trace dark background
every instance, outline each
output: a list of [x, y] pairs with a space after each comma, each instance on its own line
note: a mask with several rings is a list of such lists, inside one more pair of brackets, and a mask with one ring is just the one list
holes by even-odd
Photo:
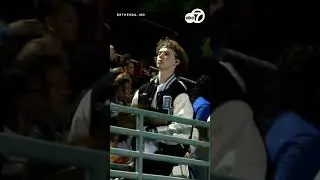
[[[200, 24], [187, 24], [184, 19], [185, 14], [192, 11], [188, 9], [179, 8], [178, 5], [171, 3], [175, 1], [164, 2], [162, 6], [158, 6], [156, 10], [150, 9], [138, 10], [143, 8], [145, 3], [151, 1], [142, 1], [140, 0], [131, 5], [127, 4], [117, 4], [118, 7], [115, 13], [109, 19], [112, 35], [111, 41], [114, 45], [120, 54], [129, 53], [134, 59], [139, 60], [144, 59], [153, 64], [153, 58], [155, 55], [156, 44], [161, 38], [168, 37], [178, 41], [185, 50], [190, 58], [189, 67], [189, 73], [183, 75], [185, 76], [194, 79], [198, 76], [198, 68], [193, 68], [201, 59], [202, 52], [200, 48], [202, 43], [202, 39], [209, 36], [209, 30], [207, 23], [210, 18], [207, 16], [204, 23]], [[129, 12], [138, 13], [140, 12], [145, 13], [145, 17], [119, 17], [115, 16], [116, 12]], [[191, 6], [192, 9], [196, 8], [200, 8], [204, 9], [209, 6], [209, 1], [200, 0], [199, 6]]]
[[[210, 18], [206, 18], [207, 23], [199, 26], [194, 24], [187, 25], [182, 18], [186, 12], [181, 8], [172, 7], [168, 6], [160, 7], [157, 13], [153, 12], [146, 12], [146, 18], [168, 27], [178, 33], [178, 37], [172, 33], [152, 25], [143, 21], [139, 18], [118, 18], [114, 16], [116, 12], [134, 12], [145, 3], [151, 1], [99, 0], [94, 0], [93, 5], [85, 16], [82, 12], [84, 19], [83, 28], [92, 29], [86, 31], [88, 36], [91, 31], [91, 37], [97, 23], [108, 20], [112, 25], [112, 37], [108, 32], [104, 37], [110, 38], [121, 53], [129, 53], [137, 59], [142, 58], [146, 58], [150, 59], [153, 55], [155, 44], [160, 38], [166, 36], [173, 37], [179, 41], [185, 48], [191, 58], [191, 61], [197, 61], [200, 52], [199, 45], [201, 38], [210, 34], [215, 45], [223, 45], [240, 51], [272, 62], [276, 62], [284, 48], [290, 45], [298, 43], [317, 43], [319, 39], [319, 30], [317, 19], [319, 12], [317, 8], [316, 1], [290, 0], [225, 0], [224, 7]], [[26, 0], [22, 1], [18, 0], [5, 0], [0, 2], [0, 18], [8, 22], [21, 18], [32, 17], [34, 14], [32, 0]], [[178, 0], [172, 0], [164, 3], [170, 3]], [[202, 5], [207, 4], [209, 7], [209, 2], [203, 2]], [[104, 16], [97, 20], [93, 20], [100, 16]], [[179, 1], [181, 3], [188, 1]], [[104, 26], [100, 25], [100, 29]]]
[[230, 47], [243, 52], [272, 62], [276, 62], [284, 48], [296, 43], [317, 43], [319, 39], [319, 28], [316, 19], [319, 15], [319, 11], [317, 9], [316, 1], [288, 0], [242, 0], [237, 2], [229, 0], [225, 0], [225, 7], [211, 19], [211, 24], [214, 24], [216, 31], [215, 37], [219, 37], [224, 44]]

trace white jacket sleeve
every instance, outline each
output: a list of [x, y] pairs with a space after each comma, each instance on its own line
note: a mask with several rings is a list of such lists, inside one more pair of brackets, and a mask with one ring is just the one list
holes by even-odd
[[[193, 118], [193, 108], [188, 95], [185, 93], [183, 93], [179, 95], [174, 99], [173, 108], [173, 115], [176, 116], [184, 118], [191, 119]], [[175, 122], [172, 122], [171, 124], [167, 126], [163, 126], [157, 127], [158, 134], [159, 133], [168, 135], [172, 135], [185, 134], [181, 136], [184, 138], [189, 138], [189, 135], [191, 131], [191, 125], [188, 125]]]
[[131, 107], [136, 107], [134, 106], [138, 105], [139, 91], [140, 90], [137, 90], [134, 95], [131, 103]]
[[253, 113], [249, 105], [244, 102], [240, 101], [231, 101], [223, 104], [215, 110], [214, 114], [211, 118], [210, 126], [211, 125], [210, 135], [212, 147], [212, 151], [213, 157], [212, 155], [211, 163], [214, 170], [221, 160], [228, 151], [230, 147], [237, 143], [236, 141], [242, 129], [243, 131], [248, 121], [253, 121]]
[[90, 119], [91, 113], [91, 102], [90, 104], [91, 98], [91, 92], [93, 91], [89, 90], [85, 95], [81, 100], [81, 101], [73, 117], [72, 122], [71, 128], [68, 141], [70, 142], [74, 142], [78, 140], [78, 139], [85, 138], [89, 137], [89, 130], [91, 122], [91, 117]]

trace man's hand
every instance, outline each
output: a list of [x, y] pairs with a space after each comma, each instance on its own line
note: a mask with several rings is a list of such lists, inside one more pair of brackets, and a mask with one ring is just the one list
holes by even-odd
[[45, 30], [44, 25], [43, 27], [42, 23], [35, 19], [23, 19], [25, 20], [20, 20], [13, 22], [8, 25], [9, 33], [13, 35], [40, 35], [44, 34]]

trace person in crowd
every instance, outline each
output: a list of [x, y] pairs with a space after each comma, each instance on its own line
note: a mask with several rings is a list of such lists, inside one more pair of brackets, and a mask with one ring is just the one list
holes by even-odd
[[[157, 66], [159, 69], [158, 75], [149, 82], [138, 89], [134, 95], [131, 106], [133, 107], [137, 107], [180, 117], [191, 119], [193, 118], [193, 112], [192, 105], [189, 98], [186, 87], [182, 82], [178, 80], [177, 75], [183, 71], [187, 64], [188, 58], [184, 50], [176, 41], [166, 38], [158, 42], [156, 49], [157, 56], [156, 61]], [[153, 120], [145, 124], [147, 129], [161, 134], [183, 137], [184, 138], [191, 138], [192, 126], [173, 122], [166, 122]], [[145, 145], [144, 152], [169, 155], [184, 157], [188, 150], [187, 146], [179, 144], [167, 142], [166, 143], [162, 142], [157, 143], [152, 141], [145, 141]], [[144, 164], [143, 169], [144, 173], [166, 175], [170, 175], [175, 164], [149, 160], [144, 160]]]
[[[210, 96], [210, 77], [205, 75], [203, 75], [198, 79], [194, 89], [193, 90], [192, 95], [194, 100], [193, 101], [194, 119], [206, 122], [212, 112], [211, 103], [209, 102]], [[198, 166], [191, 166], [193, 174], [197, 180], [198, 179], [204, 180], [208, 179], [208, 170], [209, 169]], [[208, 160], [207, 152], [202, 150], [200, 149], [202, 148], [197, 148], [193, 154], [195, 158], [195, 159], [204, 160]], [[199, 128], [199, 138], [202, 140], [208, 141], [208, 131], [205, 129]], [[207, 153], [202, 153], [205, 152]]]
[[[18, 101], [19, 117], [24, 119], [20, 121], [34, 121], [31, 117], [35, 116], [42, 120], [50, 118], [54, 121], [53, 124], [59, 124], [65, 128], [69, 121], [69, 115], [71, 103], [70, 98], [72, 91], [67, 73], [69, 69], [67, 56], [64, 50], [64, 45], [75, 41], [77, 36], [77, 16], [75, 7], [67, 1], [60, 1], [49, 5], [49, 7], [40, 7], [47, 10], [39, 18], [46, 28], [45, 34], [40, 38], [32, 40], [26, 44], [17, 56], [17, 61], [14, 66], [24, 73], [30, 73], [32, 68], [32, 72], [25, 81], [25, 94], [24, 92], [19, 95], [20, 100]], [[40, 111], [44, 113], [39, 113], [41, 108], [45, 108], [47, 110]], [[49, 66], [44, 66], [44, 64], [52, 64]], [[42, 75], [35, 73], [37, 72], [42, 72]]]
[[[115, 80], [115, 82], [116, 90], [114, 99], [111, 99], [111, 102], [122, 105], [129, 105], [128, 103], [128, 99], [132, 97], [131, 94], [131, 80], [129, 76], [126, 76], [122, 74], [120, 74]], [[124, 149], [131, 149], [132, 137], [127, 136], [125, 135], [111, 134], [110, 137], [110, 147], [114, 147]], [[112, 125], [122, 127], [132, 128], [133, 126], [132, 125], [136, 123], [134, 122], [133, 122], [128, 118], [124, 115], [120, 113], [115, 112], [110, 116], [116, 118], [117, 118], [115, 124], [110, 124]], [[110, 161], [114, 163], [122, 164], [126, 164], [130, 163], [131, 159], [131, 158], [123, 156], [114, 155], [110, 155]]]
[[129, 54], [124, 54], [126, 55], [122, 55], [121, 58], [122, 66], [124, 73], [128, 74], [131, 78], [132, 77], [135, 75], [135, 68], [134, 64], [131, 60], [131, 58]]
[[117, 74], [123, 72], [123, 68], [121, 66], [121, 62], [120, 57], [117, 53], [113, 45], [110, 45], [110, 72]]
[[266, 175], [266, 169], [267, 163], [265, 150], [263, 142], [255, 123], [252, 108], [246, 103], [245, 88], [243, 83], [238, 76], [235, 76], [235, 69], [231, 69], [231, 64], [227, 65], [222, 62], [212, 61], [213, 64], [210, 76], [211, 80], [210, 86], [215, 87], [211, 89], [211, 95], [209, 101], [214, 109], [213, 113], [210, 117], [210, 138], [212, 149], [211, 154], [211, 173], [219, 174], [233, 178], [251, 180], [264, 180]]
[[[81, 100], [73, 117], [72, 122], [71, 129], [69, 135], [69, 143], [74, 144], [82, 144], [88, 143], [88, 139], [92, 140], [91, 132], [91, 128], [95, 129], [99, 129], [99, 125], [105, 121], [105, 119], [100, 122], [99, 119], [94, 118], [94, 113], [97, 102], [103, 106], [111, 102], [117, 104], [123, 105], [127, 105], [126, 101], [128, 97], [131, 92], [130, 81], [129, 76], [119, 75], [115, 80], [111, 74], [107, 74], [100, 80], [85, 94]], [[116, 112], [111, 112], [112, 120], [106, 124], [103, 124], [107, 126], [112, 125], [127, 124], [126, 120], [119, 120], [118, 122], [117, 116], [120, 114]], [[104, 137], [98, 137], [98, 139], [107, 139], [108, 135]], [[109, 128], [103, 126], [100, 128], [102, 129]], [[104, 118], [109, 119], [108, 116]], [[95, 131], [101, 131], [100, 129]]]
[[201, 76], [197, 81], [196, 85], [195, 90], [196, 91], [194, 97], [196, 98], [193, 103], [193, 107], [195, 115], [194, 114], [194, 119], [204, 121], [206, 122], [212, 111], [211, 104], [208, 100], [209, 98], [210, 100], [210, 80], [208, 76]]
[[42, 36], [44, 32], [44, 28], [42, 25], [42, 23], [35, 19], [24, 19], [16, 21], [10, 23], [6, 26], [1, 28], [0, 31], [0, 70], [5, 68], [9, 66], [13, 63], [15, 59], [17, 54], [24, 45], [25, 43], [34, 38], [38, 38]]
[[129, 101], [132, 100], [132, 91], [131, 87], [132, 81], [131, 77], [127, 74], [125, 73], [121, 73], [123, 74], [119, 74], [115, 80], [115, 83], [119, 84], [116, 86], [118, 87], [117, 91], [118, 95], [117, 93], [118, 100], [114, 102], [120, 101], [116, 104], [128, 105], [130, 104]]
[[295, 46], [288, 49], [284, 54], [279, 64], [279, 71], [281, 86], [280, 91], [281, 105], [275, 114], [275, 116], [272, 120], [272, 125], [267, 133], [265, 141], [268, 154], [270, 158], [270, 179], [279, 180], [313, 180], [320, 169], [320, 124], [317, 104], [320, 98], [319, 93], [319, 82], [311, 80], [318, 76], [318, 69], [320, 66], [320, 48], [317, 46]]
[[51, 54], [62, 54], [65, 47], [71, 43], [75, 42], [77, 38], [78, 22], [77, 16], [76, 9], [75, 5], [71, 3], [71, 1], [66, 0], [62, 0], [56, 1], [52, 0], [43, 4], [39, 2], [39, 7], [38, 19], [42, 22], [46, 29], [44, 36], [38, 39], [35, 39], [29, 42], [20, 52], [17, 57], [18, 60], [22, 60], [28, 58], [36, 53]]
[[[123, 69], [123, 73], [130, 77], [132, 81], [132, 83], [131, 85], [133, 89], [138, 89], [139, 87], [138, 88], [139, 78], [135, 73], [135, 65], [133, 61], [131, 59], [130, 55], [126, 54], [121, 56], [122, 67]], [[132, 99], [131, 97], [130, 102]]]
[[23, 19], [21, 20], [15, 21], [8, 24], [7, 26], [0, 29], [0, 43], [1, 45], [6, 43], [7, 41], [16, 36], [32, 36], [37, 37], [42, 36], [45, 30], [41, 22], [40, 22], [36, 19]]

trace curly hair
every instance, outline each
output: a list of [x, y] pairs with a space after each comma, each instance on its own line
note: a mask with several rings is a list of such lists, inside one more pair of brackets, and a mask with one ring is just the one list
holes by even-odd
[[186, 53], [182, 47], [175, 41], [171, 39], [167, 38], [163, 39], [161, 39], [157, 44], [156, 50], [156, 54], [158, 54], [159, 50], [163, 47], [166, 47], [174, 51], [175, 53], [175, 58], [180, 60], [180, 64], [176, 67], [176, 73], [182, 73], [188, 69], [189, 58], [188, 57]]

